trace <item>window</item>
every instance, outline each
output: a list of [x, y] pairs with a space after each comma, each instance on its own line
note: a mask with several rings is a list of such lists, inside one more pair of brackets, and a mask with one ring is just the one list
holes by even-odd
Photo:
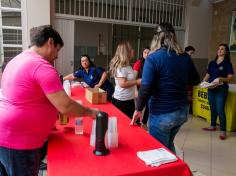
[[0, 58], [1, 66], [4, 62], [6, 63], [19, 53], [22, 51], [22, 33], [21, 12], [21, 2], [18, 0], [1, 0], [0, 3], [0, 45], [1, 43], [0, 52]]

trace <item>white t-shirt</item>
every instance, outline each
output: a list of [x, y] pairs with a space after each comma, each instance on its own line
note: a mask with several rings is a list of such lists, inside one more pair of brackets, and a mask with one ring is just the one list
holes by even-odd
[[131, 66], [125, 66], [127, 67], [118, 68], [116, 74], [115, 81], [115, 85], [114, 98], [119, 100], [124, 101], [134, 99], [135, 95], [135, 85], [131, 87], [127, 88], [124, 88], [120, 87], [117, 77], [120, 78], [120, 77], [125, 78], [129, 81], [131, 80], [135, 80], [136, 79], [135, 74]]

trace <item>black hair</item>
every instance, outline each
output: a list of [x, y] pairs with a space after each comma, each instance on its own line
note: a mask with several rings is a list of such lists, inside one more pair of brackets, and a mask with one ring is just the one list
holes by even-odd
[[142, 51], [140, 58], [141, 62], [142, 61], [144, 60], [143, 55], [143, 51], [147, 49], [150, 50], [150, 47], [147, 46], [143, 48]]
[[79, 69], [84, 69], [82, 66], [81, 61], [82, 57], [86, 57], [88, 59], [89, 63], [89, 67], [95, 67], [95, 64], [94, 64], [89, 56], [90, 55], [85, 54], [83, 55], [81, 55], [80, 60], [80, 64]]
[[54, 42], [54, 46], [57, 46], [59, 44], [62, 48], [64, 44], [64, 43], [61, 37], [57, 31], [50, 25], [41, 25], [43, 26], [34, 27], [30, 29], [30, 39], [31, 43], [30, 46], [37, 45], [35, 46], [40, 47], [44, 45], [48, 40], [48, 39], [52, 38]]
[[186, 47], [185, 48], [185, 52], [194, 51], [195, 51], [195, 48], [192, 46], [188, 46]]
[[[225, 47], [226, 53], [224, 57], [224, 59], [230, 62], [231, 62], [230, 56], [230, 52], [229, 47], [227, 44], [223, 43], [221, 43], [218, 47], [222, 46]], [[218, 56], [217, 54], [215, 60], [217, 60]]]
[[145, 60], [143, 57], [143, 51], [147, 49], [150, 50], [150, 47], [146, 46], [147, 47], [144, 47], [142, 51], [141, 56], [139, 59], [141, 63], [140, 67], [140, 71], [138, 73], [138, 78], [141, 78], [142, 76], [143, 68]]

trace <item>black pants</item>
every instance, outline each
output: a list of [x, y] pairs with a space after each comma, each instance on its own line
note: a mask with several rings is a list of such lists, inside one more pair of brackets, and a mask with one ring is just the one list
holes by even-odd
[[48, 141], [45, 141], [45, 142], [42, 148], [40, 148], [41, 155], [40, 159], [41, 161], [44, 160], [45, 156], [46, 158], [47, 153], [47, 149]]
[[133, 114], [135, 110], [135, 106], [134, 99], [123, 101], [118, 100], [113, 97], [112, 100], [112, 104], [113, 104], [125, 114], [131, 119], [132, 119]]

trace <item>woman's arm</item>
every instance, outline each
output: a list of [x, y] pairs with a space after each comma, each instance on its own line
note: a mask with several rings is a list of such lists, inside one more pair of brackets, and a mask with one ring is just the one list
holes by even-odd
[[206, 73], [205, 77], [203, 79], [203, 83], [204, 81], [207, 82], [209, 80], [210, 76], [210, 74]]
[[233, 73], [234, 75], [233, 67], [231, 63], [228, 63], [226, 67], [227, 75], [227, 77], [219, 77], [218, 79], [219, 83], [222, 83], [220, 84], [224, 83], [228, 83], [232, 81], [233, 79]]
[[104, 71], [100, 79], [99, 83], [94, 86], [96, 88], [100, 88], [106, 80], [107, 78], [107, 73]]
[[134, 70], [134, 72], [135, 76], [138, 81], [137, 85], [140, 86], [141, 84], [141, 79], [142, 78], [138, 79], [138, 72]]
[[219, 83], [228, 83], [232, 81], [233, 80], [233, 76], [234, 75], [230, 74], [226, 77], [219, 77], [218, 80], [219, 78]]
[[130, 125], [134, 125], [136, 123], [137, 119], [141, 119], [139, 120], [142, 121], [142, 112], [143, 108], [146, 104], [146, 103], [152, 94], [153, 87], [151, 86], [144, 86], [142, 84], [139, 90], [138, 96], [136, 104], [136, 108], [134, 109], [136, 109], [133, 115], [133, 117], [131, 121]]
[[128, 80], [124, 77], [118, 77], [117, 79], [120, 87], [124, 88], [128, 88], [139, 84], [141, 83], [141, 79], [133, 80]]
[[134, 70], [135, 77], [137, 80], [138, 76], [138, 71]]
[[68, 75], [64, 77], [63, 76], [63, 80], [74, 80], [75, 78], [73, 74], [74, 73]]

